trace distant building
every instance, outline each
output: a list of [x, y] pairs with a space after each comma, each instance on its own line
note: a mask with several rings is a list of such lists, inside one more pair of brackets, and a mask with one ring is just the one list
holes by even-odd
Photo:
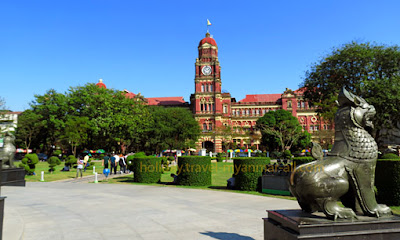
[[[278, 109], [284, 109], [289, 111], [298, 119], [304, 130], [314, 134], [322, 130], [329, 130], [333, 127], [319, 119], [314, 108], [310, 107], [308, 103], [303, 100], [303, 91], [300, 89], [293, 91], [287, 88], [283, 93], [273, 94], [256, 94], [248, 95], [243, 99], [239, 101], [232, 97], [230, 93], [222, 92], [221, 70], [220, 63], [218, 59], [218, 47], [216, 41], [211, 37], [209, 33], [206, 33], [206, 37], [200, 40], [198, 47], [198, 57], [195, 61], [195, 91], [190, 97], [190, 104], [184, 101], [183, 97], [140, 98], [149, 105], [154, 105], [170, 107], [189, 107], [202, 130], [202, 134], [197, 143], [197, 149], [205, 148], [210, 151], [217, 152], [223, 152], [223, 141], [232, 141], [241, 146], [249, 147], [254, 145], [259, 149], [260, 139], [260, 134], [253, 129], [258, 118], [262, 117], [267, 111], [274, 111]], [[232, 135], [228, 137], [220, 135], [216, 130], [224, 126], [230, 126], [233, 130]], [[133, 98], [139, 96], [126, 90], [124, 90], [129, 98]], [[97, 84], [97, 86], [107, 88], [102, 81]]]
[[0, 133], [3, 133], [7, 131], [15, 131], [16, 128], [18, 123], [18, 116], [23, 112], [2, 111], [4, 112], [0, 112]]

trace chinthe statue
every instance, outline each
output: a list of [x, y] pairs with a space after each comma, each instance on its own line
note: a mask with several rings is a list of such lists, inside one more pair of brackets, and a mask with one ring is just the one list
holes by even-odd
[[[362, 98], [354, 95], [343, 88], [338, 97], [339, 108], [335, 116], [335, 141], [332, 150], [323, 160], [319, 160], [299, 166], [292, 174], [290, 178], [290, 191], [297, 199], [299, 204], [303, 211], [310, 212], [322, 211], [328, 218], [333, 220], [342, 219], [357, 219], [357, 214], [362, 215], [379, 217], [387, 215], [392, 215], [391, 209], [385, 205], [377, 203], [374, 188], [375, 170], [378, 152], [377, 144], [368, 131], [372, 130], [373, 125], [371, 120], [376, 113], [374, 106], [370, 105]], [[345, 207], [338, 205], [337, 201], [341, 201]]]
[[4, 139], [4, 144], [3, 148], [0, 149], [0, 158], [2, 158], [2, 167], [5, 168], [15, 168], [14, 162], [15, 152], [16, 152], [16, 148], [14, 144], [15, 138], [10, 132], [6, 132]]

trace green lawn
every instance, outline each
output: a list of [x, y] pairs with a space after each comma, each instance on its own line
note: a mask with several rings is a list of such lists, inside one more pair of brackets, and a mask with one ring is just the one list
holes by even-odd
[[[63, 162], [59, 165], [55, 167], [55, 172], [51, 173], [47, 170], [49, 170], [49, 164], [46, 162], [39, 162], [36, 166], [35, 171], [36, 175], [29, 175], [25, 176], [25, 180], [28, 182], [39, 182], [41, 178], [41, 171], [44, 171], [44, 178], [45, 182], [57, 181], [58, 180], [75, 178], [76, 174], [76, 169], [73, 168], [71, 171], [67, 172], [61, 172], [60, 170], [64, 167], [64, 163]], [[100, 161], [93, 162], [97, 173], [101, 173], [103, 172], [103, 168]], [[86, 176], [93, 175], [93, 167], [91, 166], [85, 171], [87, 172], [83, 172], [83, 176]], [[18, 166], [20, 162], [15, 162], [15, 165]]]

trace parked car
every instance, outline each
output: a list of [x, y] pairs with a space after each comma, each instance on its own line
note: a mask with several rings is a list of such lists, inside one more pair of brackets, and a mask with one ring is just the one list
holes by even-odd
[[42, 153], [38, 153], [37, 155], [40, 161], [47, 161], [48, 156], [46, 154]]

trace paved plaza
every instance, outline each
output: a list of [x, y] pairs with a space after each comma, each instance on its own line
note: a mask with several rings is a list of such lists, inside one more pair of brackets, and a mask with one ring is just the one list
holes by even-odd
[[263, 223], [262, 218], [267, 216], [265, 210], [299, 208], [296, 201], [237, 193], [207, 190], [160, 186], [112, 184], [76, 183], [70, 182], [41, 182], [37, 183], [27, 183], [27, 187], [2, 187], [1, 195], [6, 196], [3, 239], [46, 240], [121, 239], [231, 239], [249, 240], [263, 238]]

